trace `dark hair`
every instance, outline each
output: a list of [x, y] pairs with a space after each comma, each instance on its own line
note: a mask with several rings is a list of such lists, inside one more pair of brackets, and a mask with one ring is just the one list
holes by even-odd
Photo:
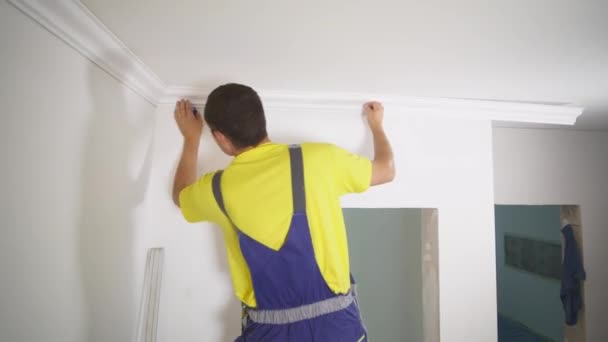
[[240, 84], [230, 83], [218, 87], [211, 92], [207, 98], [204, 113], [205, 120], [212, 130], [216, 130], [227, 136], [234, 145], [238, 148], [243, 148], [257, 145], [267, 137], [266, 122], [263, 106], [260, 98], [256, 92], [250, 87]]

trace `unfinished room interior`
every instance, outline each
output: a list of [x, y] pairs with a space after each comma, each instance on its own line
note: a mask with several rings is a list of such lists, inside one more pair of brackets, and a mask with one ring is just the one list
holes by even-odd
[[234, 341], [395, 342], [607, 342], [608, 332], [608, 0], [319, 1], [235, 0], [0, 0], [0, 133], [2, 157], [0, 224], [0, 342], [230, 342]]

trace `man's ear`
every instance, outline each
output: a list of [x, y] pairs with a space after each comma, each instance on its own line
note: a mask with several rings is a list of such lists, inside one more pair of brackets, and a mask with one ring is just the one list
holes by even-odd
[[222, 133], [216, 130], [215, 129], [212, 133], [214, 137], [215, 140], [222, 150], [225, 153], [229, 155], [234, 156], [236, 151], [231, 141]]
[[216, 130], [213, 130], [212, 133], [214, 136], [215, 140], [219, 143], [223, 145], [226, 145], [228, 142], [229, 144], [229, 139], [222, 133]]
[[211, 130], [213, 136], [216, 141], [219, 141], [220, 137], [220, 135], [222, 135], [219, 131], [215, 130]]

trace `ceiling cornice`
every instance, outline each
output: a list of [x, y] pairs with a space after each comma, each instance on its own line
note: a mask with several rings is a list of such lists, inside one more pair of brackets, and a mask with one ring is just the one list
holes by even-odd
[[[168, 86], [148, 67], [85, 6], [79, 0], [52, 1], [43, 0], [8, 0], [16, 7], [84, 56], [153, 104], [172, 104], [179, 98], [188, 98], [198, 105], [203, 105], [210, 89], [174, 86]], [[548, 124], [573, 125], [583, 111], [582, 107], [563, 105], [552, 105], [464, 99], [411, 97], [386, 94], [371, 94], [328, 92], [300, 92], [276, 90], [258, 90], [267, 109], [300, 112], [314, 112], [332, 114], [359, 111], [363, 102], [371, 99], [382, 101], [387, 109], [397, 113], [439, 116], [475, 120]]]
[[[263, 100], [265, 108], [272, 110], [304, 112], [316, 112], [328, 114], [345, 113], [350, 113], [361, 110], [361, 106], [365, 101], [374, 100], [382, 101], [386, 109], [396, 113], [439, 116], [473, 120], [488, 120], [506, 122], [536, 123], [566, 125], [573, 125], [584, 108], [564, 105], [551, 105], [496, 101], [442, 98], [411, 97], [383, 94], [371, 94], [328, 92], [303, 92], [273, 91], [260, 89], [258, 92]], [[204, 104], [210, 89], [171, 86], [166, 89], [165, 95], [159, 99], [159, 104], [173, 104], [181, 98], [188, 98], [195, 104], [200, 106]]]

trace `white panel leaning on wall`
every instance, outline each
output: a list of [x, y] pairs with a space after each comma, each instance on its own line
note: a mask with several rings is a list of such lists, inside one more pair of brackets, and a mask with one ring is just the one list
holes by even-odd
[[161, 288], [164, 257], [164, 248], [153, 248], [148, 251], [142, 291], [140, 310], [138, 320], [137, 335], [136, 342], [155, 342], [157, 335], [158, 318]]

